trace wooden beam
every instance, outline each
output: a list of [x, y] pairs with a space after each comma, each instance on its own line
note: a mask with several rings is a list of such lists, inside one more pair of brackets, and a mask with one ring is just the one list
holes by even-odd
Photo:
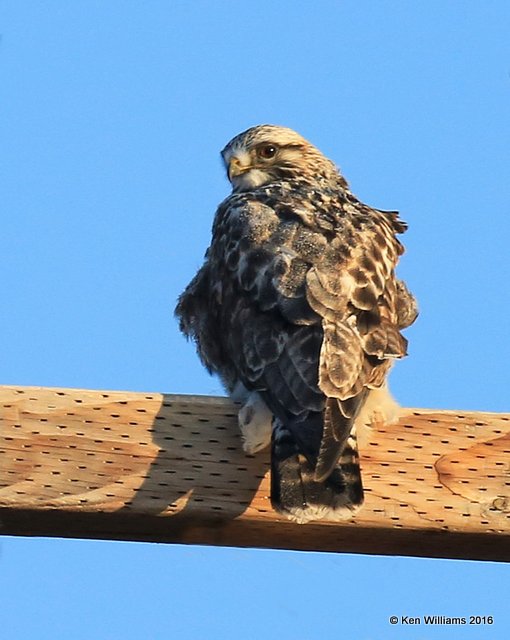
[[353, 520], [342, 524], [325, 522], [295, 525], [272, 511], [269, 499], [268, 452], [249, 457], [242, 452], [234, 405], [226, 398], [21, 387], [0, 387], [0, 532], [4, 534], [114, 539], [273, 548], [510, 561], [510, 415], [453, 411], [406, 410], [397, 425], [372, 429], [360, 443], [366, 503]]

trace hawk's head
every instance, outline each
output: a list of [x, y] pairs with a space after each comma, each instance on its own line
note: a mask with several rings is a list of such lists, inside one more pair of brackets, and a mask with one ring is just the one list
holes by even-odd
[[321, 178], [339, 180], [339, 174], [334, 164], [304, 138], [291, 129], [274, 125], [261, 125], [249, 129], [233, 138], [221, 152], [233, 190], [237, 192], [253, 189], [274, 181], [291, 179], [297, 177], [308, 178], [315, 182]]

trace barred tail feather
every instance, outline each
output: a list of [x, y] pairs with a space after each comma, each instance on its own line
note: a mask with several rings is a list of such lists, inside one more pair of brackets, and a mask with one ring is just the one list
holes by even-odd
[[363, 493], [355, 433], [348, 438], [339, 460], [325, 480], [317, 481], [315, 465], [301, 453], [301, 449], [289, 428], [276, 418], [272, 436], [272, 446], [271, 501], [274, 509], [300, 524], [319, 519], [346, 520], [353, 516], [363, 502]]

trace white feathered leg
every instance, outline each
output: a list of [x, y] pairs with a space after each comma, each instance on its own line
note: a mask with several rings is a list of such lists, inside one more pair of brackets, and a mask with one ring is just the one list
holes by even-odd
[[237, 401], [243, 402], [243, 405], [239, 411], [238, 416], [239, 427], [241, 431], [244, 451], [249, 454], [253, 454], [269, 446], [271, 440], [272, 424], [273, 416], [259, 394], [255, 391], [249, 392], [243, 387], [238, 384], [232, 394], [232, 398]]
[[362, 433], [367, 427], [378, 425], [388, 425], [397, 422], [402, 412], [401, 408], [391, 394], [386, 383], [381, 388], [371, 389], [363, 406], [355, 421], [358, 434]]

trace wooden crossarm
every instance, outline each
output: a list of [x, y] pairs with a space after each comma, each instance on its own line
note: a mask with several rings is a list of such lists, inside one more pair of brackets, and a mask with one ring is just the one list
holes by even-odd
[[398, 425], [375, 427], [361, 437], [360, 446], [366, 501], [360, 512], [348, 523], [319, 522], [296, 526], [273, 511], [269, 499], [269, 452], [250, 457], [242, 452], [235, 407], [228, 399], [215, 397], [0, 386], [0, 533], [12, 535], [34, 535], [166, 542], [506, 561], [510, 560], [510, 415], [455, 411], [405, 410]]

